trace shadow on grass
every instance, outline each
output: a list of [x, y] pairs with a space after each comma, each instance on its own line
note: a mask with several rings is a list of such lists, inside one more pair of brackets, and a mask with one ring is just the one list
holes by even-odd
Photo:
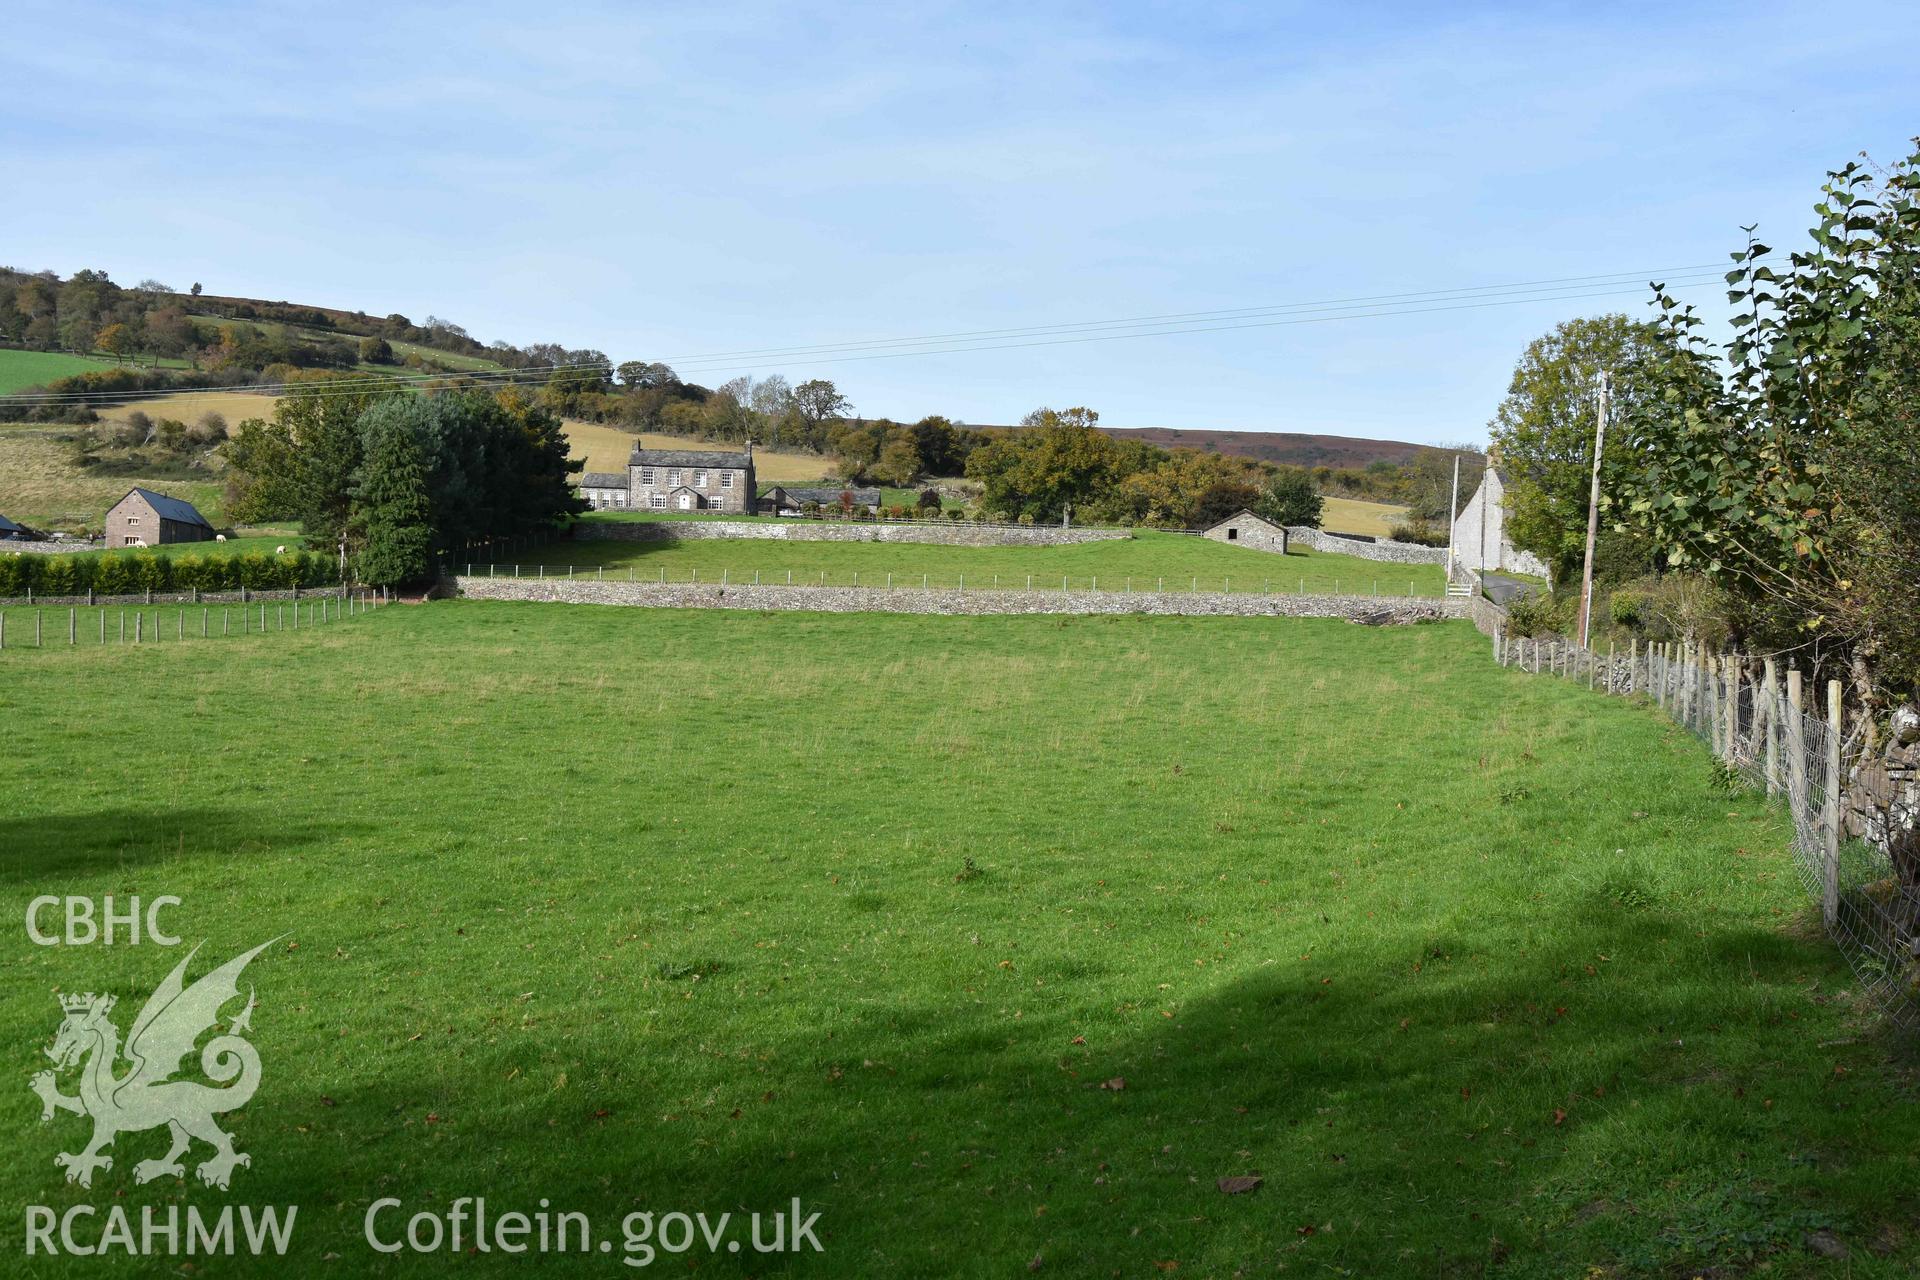
[[[433, 1026], [408, 1038], [383, 1021], [367, 1047], [323, 1047], [314, 1061], [280, 1065], [236, 1129], [257, 1162], [242, 1174], [248, 1202], [303, 1205], [303, 1247], [374, 1262], [360, 1238], [366, 1206], [382, 1195], [441, 1213], [456, 1197], [486, 1195], [495, 1213], [549, 1204], [588, 1212], [605, 1235], [629, 1212], [819, 1210], [824, 1255], [699, 1258], [720, 1274], [1010, 1275], [1038, 1256], [1046, 1274], [1256, 1274], [1287, 1268], [1371, 1276], [1570, 1275], [1598, 1265], [1624, 1273], [1736, 1274], [1771, 1256], [1806, 1264], [1805, 1234], [1830, 1228], [1864, 1244], [1900, 1203], [1898, 1155], [1920, 1143], [1920, 1120], [1869, 1069], [1875, 1045], [1836, 1074], [1820, 984], [1837, 975], [1821, 943], [1735, 923], [1702, 937], [1695, 917], [1580, 901], [1533, 920], [1537, 946], [1479, 953], [1436, 940], [1429, 923], [1263, 962], [1253, 973], [1198, 995], [1114, 990], [1101, 970], [1034, 988], [1030, 973], [1009, 973], [1004, 992], [842, 1008], [832, 1017], [769, 1036], [762, 1006], [779, 967], [751, 953], [730, 959], [717, 979], [673, 987], [686, 1001], [722, 1003], [699, 1023], [633, 1026], [616, 1003], [593, 1002], [480, 1029]], [[439, 1273], [449, 1257], [383, 1259], [395, 1274]], [[455, 979], [506, 992], [516, 979], [492, 973]], [[1252, 1193], [1225, 1195], [1218, 1178], [1261, 1177]], [[514, 1263], [495, 1253], [462, 1259], [488, 1274]]]
[[0, 885], [30, 885], [43, 892], [60, 892], [56, 877], [124, 868], [133, 869], [164, 861], [239, 856], [275, 849], [316, 845], [371, 830], [368, 823], [355, 821], [291, 822], [281, 816], [254, 810], [192, 809], [117, 809], [78, 814], [40, 814], [0, 819]]

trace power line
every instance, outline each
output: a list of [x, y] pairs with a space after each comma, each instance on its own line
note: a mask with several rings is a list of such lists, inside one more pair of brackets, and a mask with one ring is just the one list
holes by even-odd
[[1725, 264], [1714, 263], [1497, 284], [1458, 287], [1228, 309], [1160, 314], [1002, 329], [980, 330], [802, 346], [746, 349], [661, 357], [660, 363], [695, 364], [724, 358], [798, 355], [852, 348], [864, 349], [907, 344], [1035, 335], [1058, 331], [1214, 319], [1249, 318], [1268, 313], [1371, 306], [1394, 302], [1443, 301], [1451, 297], [1490, 293], [1511, 293], [1603, 284], [1641, 284], [1665, 275], [1688, 276], [1711, 270], [1719, 280], [1727, 269]]
[[[769, 348], [661, 361], [694, 372], [710, 374], [748, 368], [735, 358], [759, 356], [758, 364], [803, 360], [815, 364], [1073, 345], [1141, 338], [1257, 329], [1619, 296], [1643, 292], [1647, 276], [1670, 275], [1666, 288], [1683, 289], [1721, 282], [1725, 268], [1715, 265], [1636, 273], [1622, 272], [1540, 281], [1407, 292], [1358, 298], [1150, 316], [797, 347]], [[358, 375], [268, 383], [0, 395], [0, 403], [108, 404], [219, 393], [272, 395], [299, 394], [308, 398], [331, 398], [438, 382], [485, 386], [545, 382], [557, 374], [585, 370], [605, 371], [610, 367], [598, 361], [506, 369]], [[1615, 287], [1636, 280], [1634, 288]]]
[[[892, 359], [920, 356], [1071, 345], [1193, 333], [1206, 333], [1327, 323], [1345, 320], [1380, 318], [1513, 306], [1542, 301], [1564, 301], [1626, 296], [1642, 293], [1643, 289], [1611, 289], [1535, 297], [1505, 298], [1428, 307], [1406, 307], [1337, 315], [1297, 317], [1232, 324], [1179, 327], [1112, 334], [1079, 335], [1039, 341], [1002, 343], [855, 354], [830, 354], [807, 360], [811, 364]], [[709, 374], [749, 369], [753, 366], [735, 364], [719, 367], [683, 366], [693, 371]], [[1711, 284], [1718, 280], [1668, 281], [1666, 288], [1677, 290]]]

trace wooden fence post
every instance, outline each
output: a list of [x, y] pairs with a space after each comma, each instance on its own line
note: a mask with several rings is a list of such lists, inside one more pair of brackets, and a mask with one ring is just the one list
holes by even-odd
[[1769, 796], [1778, 796], [1780, 789], [1779, 773], [1780, 697], [1778, 674], [1775, 659], [1769, 656], [1764, 662], [1764, 688], [1763, 703], [1765, 710], [1765, 761], [1766, 789]]
[[1679, 658], [1679, 675], [1681, 682], [1680, 704], [1683, 723], [1692, 728], [1699, 692], [1699, 686], [1697, 666], [1697, 652], [1690, 643], [1682, 646]]
[[1810, 824], [1806, 810], [1809, 797], [1807, 787], [1808, 779], [1803, 712], [1803, 688], [1801, 672], [1796, 668], [1789, 668], [1786, 675], [1787, 706], [1784, 715], [1784, 738], [1787, 755], [1787, 788], [1789, 805], [1795, 828], [1796, 855], [1805, 858], [1809, 852], [1801, 836]]
[[1734, 745], [1730, 731], [1732, 718], [1729, 705], [1734, 693], [1733, 660], [1731, 655], [1715, 654], [1710, 678], [1714, 681], [1715, 699], [1714, 709], [1716, 718], [1714, 733], [1721, 746], [1721, 758], [1731, 766], [1734, 755]]
[[1739, 753], [1741, 720], [1740, 709], [1743, 664], [1737, 655], [1730, 655], [1727, 661], [1728, 700], [1727, 705], [1727, 739], [1730, 764]]
[[1827, 726], [1828, 730], [1825, 758], [1825, 782], [1823, 838], [1822, 918], [1830, 929], [1837, 923], [1839, 900], [1839, 856], [1842, 818], [1841, 785], [1843, 719], [1841, 682], [1836, 679], [1828, 682]]

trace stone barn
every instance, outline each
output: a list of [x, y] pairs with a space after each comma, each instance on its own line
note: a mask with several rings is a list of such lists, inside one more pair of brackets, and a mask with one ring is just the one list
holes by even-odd
[[191, 503], [136, 486], [107, 512], [104, 523], [105, 545], [109, 548], [138, 547], [212, 540], [215, 536], [215, 530]]
[[1224, 542], [1270, 552], [1285, 554], [1288, 548], [1287, 529], [1245, 509], [1203, 530], [1202, 536], [1215, 541]]

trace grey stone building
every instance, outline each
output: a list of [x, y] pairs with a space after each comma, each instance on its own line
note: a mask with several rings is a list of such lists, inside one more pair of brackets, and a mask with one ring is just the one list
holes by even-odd
[[1269, 521], [1248, 510], [1242, 510], [1202, 531], [1202, 536], [1215, 541], [1226, 542], [1261, 550], [1285, 554], [1288, 548], [1288, 532], [1285, 527]]
[[627, 472], [584, 472], [580, 478], [578, 486], [581, 496], [595, 510], [626, 509], [630, 502], [629, 481]]
[[766, 514], [798, 514], [809, 501], [821, 507], [837, 510], [842, 506], [842, 494], [846, 495], [855, 508], [877, 509], [882, 503], [884, 494], [877, 488], [831, 487], [797, 487], [775, 486], [759, 497], [757, 509]]
[[756, 491], [752, 444], [748, 441], [745, 452], [633, 448], [625, 473], [584, 472], [578, 484], [582, 497], [597, 509], [628, 509], [662, 511], [710, 511], [753, 514]]
[[1513, 572], [1545, 578], [1550, 576], [1549, 567], [1534, 554], [1516, 548], [1506, 533], [1506, 489], [1508, 478], [1503, 467], [1496, 462], [1486, 468], [1480, 487], [1461, 509], [1452, 526], [1451, 547], [1455, 565], [1463, 569], [1487, 572]]
[[215, 530], [191, 503], [136, 486], [108, 511], [105, 518], [105, 543], [108, 548], [151, 546], [174, 543], [213, 540]]

